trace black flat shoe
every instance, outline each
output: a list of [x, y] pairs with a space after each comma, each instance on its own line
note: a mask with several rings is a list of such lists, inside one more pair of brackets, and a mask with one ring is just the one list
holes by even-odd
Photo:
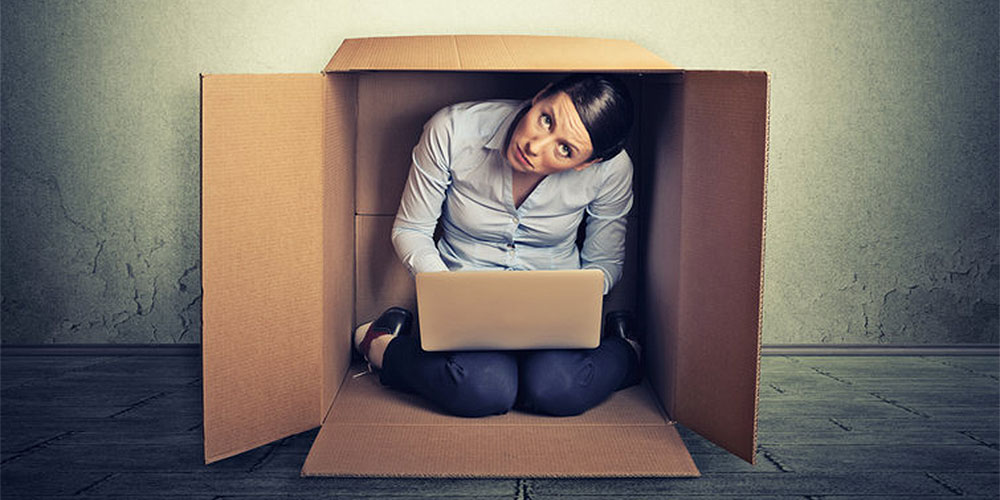
[[625, 340], [630, 344], [635, 355], [635, 363], [630, 366], [629, 370], [625, 376], [625, 380], [617, 387], [620, 389], [634, 385], [641, 381], [643, 374], [640, 366], [642, 362], [641, 342], [639, 333], [636, 330], [634, 318], [630, 312], [624, 311], [614, 311], [608, 313], [605, 317], [603, 328], [603, 337], [619, 337]]
[[635, 330], [635, 322], [631, 313], [627, 311], [613, 311], [606, 314], [603, 325], [602, 336], [615, 336], [634, 341], [638, 343], [640, 340]]
[[[406, 335], [410, 333], [413, 321], [413, 316], [411, 312], [401, 307], [391, 307], [385, 311], [373, 322], [369, 326], [362, 339], [354, 344], [357, 352], [367, 361], [367, 356], [371, 343], [374, 339], [384, 335]], [[355, 336], [352, 340], [356, 339], [356, 331]]]

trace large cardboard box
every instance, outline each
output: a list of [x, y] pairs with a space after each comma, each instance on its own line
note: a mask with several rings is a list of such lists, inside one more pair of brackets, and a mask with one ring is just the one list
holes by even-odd
[[[764, 72], [681, 70], [629, 41], [525, 36], [427, 36], [345, 40], [321, 74], [205, 75], [202, 79], [202, 234], [204, 445], [206, 462], [213, 462], [305, 430], [322, 426], [302, 470], [304, 475], [367, 476], [698, 476], [698, 471], [675, 428], [678, 422], [748, 461], [755, 460], [769, 79]], [[352, 377], [350, 333], [354, 325], [395, 304], [414, 307], [414, 282], [394, 254], [388, 235], [410, 164], [410, 153], [426, 120], [442, 106], [471, 99], [526, 98], [566, 72], [616, 71], [632, 89], [638, 120], [628, 148], [635, 164], [635, 208], [630, 216], [626, 276], [606, 299], [606, 309], [633, 309], [646, 335], [644, 384], [614, 394], [607, 402], [578, 417], [558, 418], [518, 413], [473, 420], [445, 415], [415, 397], [380, 387], [375, 376]]]

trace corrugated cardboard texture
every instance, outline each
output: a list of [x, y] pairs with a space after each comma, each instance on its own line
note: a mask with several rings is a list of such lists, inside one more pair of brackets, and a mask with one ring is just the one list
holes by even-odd
[[324, 289], [323, 150], [323, 75], [234, 76], [205, 76], [202, 81], [202, 236], [204, 425], [206, 462], [218, 460], [319, 424]]
[[324, 121], [323, 136], [323, 250], [323, 274], [324, 296], [322, 305], [323, 327], [323, 388], [320, 412], [324, 415], [335, 397], [351, 358], [351, 346], [349, 332], [353, 332], [355, 283], [354, 278], [355, 147], [356, 131], [356, 76], [329, 74], [325, 79], [323, 98]]
[[674, 416], [678, 421], [750, 462], [755, 454], [757, 389], [759, 368], [761, 269], [766, 150], [767, 99], [768, 76], [761, 72], [685, 72], [684, 77], [684, 119], [680, 261], [680, 300], [676, 343]]
[[365, 70], [429, 70], [452, 71], [500, 70], [515, 71], [604, 71], [627, 70], [663, 70], [676, 68], [644, 48], [629, 41], [585, 38], [503, 35], [444, 35], [345, 39], [324, 70], [334, 72]]
[[357, 278], [356, 311], [357, 323], [373, 320], [386, 309], [391, 306], [400, 306], [416, 312], [416, 296], [414, 280], [395, 253], [390, 237], [394, 216], [357, 215], [356, 220]]
[[646, 182], [636, 186], [650, 203], [639, 207], [640, 223], [639, 231], [643, 240], [639, 254], [644, 256], [645, 271], [640, 295], [641, 308], [644, 312], [641, 322], [646, 334], [643, 353], [645, 357], [646, 374], [668, 413], [673, 416], [676, 345], [680, 299], [679, 291], [681, 198], [682, 180], [682, 80], [676, 75], [650, 75], [644, 79], [642, 90], [643, 166]]
[[667, 422], [647, 387], [637, 386], [616, 393], [604, 403], [578, 417], [547, 417], [514, 411], [500, 416], [470, 419], [443, 414], [418, 397], [382, 387], [374, 375], [347, 380], [303, 467], [303, 475], [352, 476], [478, 477], [695, 476], [700, 475], [672, 424]]

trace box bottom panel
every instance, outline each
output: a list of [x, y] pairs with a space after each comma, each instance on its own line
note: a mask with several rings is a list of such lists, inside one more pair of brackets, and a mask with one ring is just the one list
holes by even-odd
[[577, 417], [547, 417], [513, 411], [505, 415], [471, 419], [446, 415], [431, 407], [415, 396], [381, 387], [375, 375], [356, 378], [348, 376], [303, 466], [302, 474], [306, 476], [378, 477], [696, 477], [699, 472], [673, 424], [664, 418], [651, 391], [644, 385], [618, 391], [602, 404]]

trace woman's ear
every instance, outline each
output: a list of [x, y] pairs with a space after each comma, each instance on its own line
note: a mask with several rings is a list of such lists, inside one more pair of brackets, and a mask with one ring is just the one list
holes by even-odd
[[597, 158], [590, 160], [576, 167], [572, 168], [577, 171], [581, 171], [586, 168], [594, 164], [595, 163], [600, 162], [603, 160], [600, 158]]
[[542, 97], [541, 97], [552, 85], [551, 81], [544, 87], [533, 97], [532, 102], [533, 107]]

